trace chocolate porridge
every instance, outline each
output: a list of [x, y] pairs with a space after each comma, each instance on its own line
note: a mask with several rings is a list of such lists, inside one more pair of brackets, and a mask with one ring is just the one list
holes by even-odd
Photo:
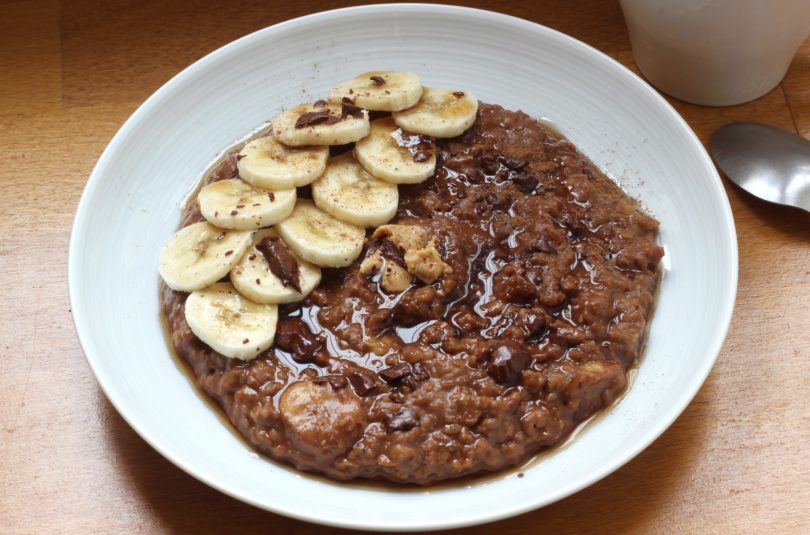
[[[420, 184], [400, 185], [397, 215], [385, 225], [368, 229], [362, 254], [347, 267], [325, 268], [319, 285], [301, 302], [279, 305], [274, 345], [248, 362], [221, 356], [193, 334], [183, 312], [188, 295], [161, 284], [162, 307], [175, 351], [188, 363], [202, 390], [220, 405], [234, 426], [254, 447], [273, 458], [336, 479], [371, 478], [422, 484], [502, 469], [526, 461], [532, 454], [560, 443], [579, 424], [612, 403], [626, 388], [628, 369], [638, 360], [654, 301], [662, 249], [657, 243], [659, 224], [577, 151], [576, 147], [528, 115], [480, 103], [474, 125], [459, 137], [438, 140], [436, 174]], [[238, 176], [235, 152], [208, 177], [209, 183]], [[183, 226], [204, 220], [194, 202], [184, 213]], [[405, 269], [415, 277], [396, 279]], [[385, 269], [371, 269], [384, 260]]]

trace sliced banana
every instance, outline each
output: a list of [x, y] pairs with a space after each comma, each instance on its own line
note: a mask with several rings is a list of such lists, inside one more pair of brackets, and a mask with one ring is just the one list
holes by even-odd
[[406, 131], [433, 136], [439, 138], [448, 138], [460, 135], [474, 123], [478, 107], [478, 101], [470, 92], [431, 88], [425, 87], [418, 103], [414, 106], [406, 110], [393, 113], [393, 119], [395, 123]]
[[284, 190], [309, 184], [322, 174], [329, 154], [328, 147], [304, 147], [296, 148], [285, 146], [272, 136], [264, 136], [256, 139], [246, 144], [241, 150], [237, 165], [240, 177], [247, 182], [257, 187], [273, 190]]
[[254, 187], [238, 179], [228, 179], [215, 182], [201, 189], [198, 195], [201, 213], [208, 221], [221, 228], [243, 230], [253, 230], [274, 225], [289, 216], [295, 206], [296, 198], [296, 189], [291, 189], [276, 191], [269, 191]]
[[317, 207], [336, 218], [351, 224], [364, 227], [381, 225], [389, 220], [395, 215], [398, 204], [398, 191], [396, 185], [378, 179], [367, 173], [351, 154], [345, 154], [329, 160], [325, 172], [312, 186], [312, 196]]
[[415, 105], [423, 92], [420, 80], [415, 74], [399, 71], [373, 71], [361, 74], [355, 78], [334, 87], [330, 92], [329, 98], [332, 103], [341, 103], [343, 98], [349, 98], [358, 106], [371, 110], [384, 111], [400, 111]]
[[361, 254], [366, 233], [363, 228], [340, 221], [318, 208], [309, 200], [299, 199], [291, 216], [280, 223], [276, 227], [280, 235], [291, 250], [304, 260], [323, 267], [341, 267], [349, 265]]
[[339, 145], [354, 142], [368, 135], [369, 126], [368, 111], [357, 108], [351, 110], [354, 115], [344, 113], [344, 106], [340, 104], [331, 104], [320, 101], [321, 105], [309, 104], [301, 104], [285, 111], [273, 121], [274, 136], [283, 144], [293, 147], [308, 145]]
[[185, 301], [185, 318], [192, 332], [207, 345], [224, 356], [244, 360], [250, 360], [269, 348], [273, 344], [278, 317], [277, 305], [258, 304], [240, 295], [230, 283], [217, 283], [207, 288], [193, 292]]
[[422, 182], [434, 174], [436, 163], [436, 145], [420, 136], [406, 133], [394, 123], [391, 118], [385, 117], [371, 123], [369, 135], [356, 143], [353, 155], [366, 171], [377, 178], [396, 184], [408, 184]]
[[226, 275], [239, 260], [251, 243], [251, 231], [231, 231], [218, 228], [208, 222], [199, 222], [183, 228], [171, 236], [162, 249], [159, 260], [159, 273], [169, 287], [178, 291], [190, 292], [211, 285]]
[[264, 256], [256, 247], [264, 238], [278, 236], [276, 229], [272, 228], [258, 231], [253, 235], [253, 246], [249, 247], [240, 260], [230, 272], [230, 279], [234, 286], [241, 294], [258, 303], [283, 304], [303, 300], [321, 281], [321, 269], [317, 266], [305, 261], [293, 253], [298, 264], [298, 270], [301, 293], [289, 286], [284, 285], [278, 277], [272, 273]]
[[278, 402], [278, 408], [284, 424], [287, 436], [297, 448], [319, 459], [332, 459], [352, 446], [363, 433], [367, 418], [367, 412], [360, 398], [350, 387], [336, 389], [327, 382], [320, 383], [310, 380], [296, 381], [285, 389]]

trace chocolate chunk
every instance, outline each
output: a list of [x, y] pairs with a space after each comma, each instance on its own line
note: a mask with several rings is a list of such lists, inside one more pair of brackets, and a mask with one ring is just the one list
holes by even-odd
[[464, 96], [464, 92], [460, 91], [455, 91], [457, 92], [453, 92], [453, 96], [460, 98]]
[[236, 154], [236, 156], [235, 157], [237, 162], [239, 161], [247, 155], [241, 154]]
[[423, 151], [418, 151], [413, 154], [413, 161], [417, 163], [421, 163], [424, 162], [429, 161], [431, 156], [429, 152]]
[[329, 383], [333, 390], [337, 391], [342, 389], [348, 386], [348, 381], [345, 376], [341, 375], [327, 375], [323, 376], [320, 376], [312, 381], [319, 384], [324, 383]]
[[266, 237], [255, 246], [263, 255], [267, 261], [271, 272], [279, 278], [285, 286], [289, 286], [301, 293], [298, 262], [295, 258], [289, 251], [279, 237], [272, 236]]
[[501, 163], [510, 169], [515, 171], [524, 169], [528, 162], [524, 159], [518, 157], [507, 155], [502, 155], [499, 159]]
[[382, 240], [379, 248], [380, 252], [385, 258], [394, 262], [404, 267], [406, 266], [404, 258], [404, 250], [391, 240], [386, 238]]
[[327, 102], [325, 100], [321, 99], [318, 100], [313, 103], [314, 107], [323, 107], [327, 106]]
[[384, 78], [380, 76], [374, 75], [376, 76], [371, 76], [370, 78], [374, 83], [374, 85], [379, 86], [383, 86], [386, 82]]
[[378, 374], [383, 380], [390, 384], [394, 384], [399, 382], [412, 373], [410, 364], [406, 363], [400, 363], [379, 371]]
[[363, 396], [374, 393], [374, 392], [379, 386], [369, 371], [361, 370], [353, 370], [348, 375], [348, 379], [357, 394]]
[[406, 406], [402, 406], [395, 414], [386, 414], [384, 418], [387, 426], [390, 431], [406, 431], [418, 426], [419, 422], [418, 418], [414, 410]]
[[549, 254], [557, 254], [557, 250], [556, 248], [545, 235], [541, 235], [536, 241], [533, 248], [536, 251]]
[[333, 145], [329, 146], [329, 153], [330, 157], [334, 157], [352, 151], [356, 143], [348, 143], [350, 144], [337, 145]]
[[346, 96], [344, 96], [341, 101], [342, 103], [343, 104], [354, 105], [355, 101], [354, 99]]
[[412, 365], [411, 372], [410, 374], [399, 382], [398, 386], [408, 389], [412, 391], [416, 389], [420, 383], [425, 381], [430, 378], [430, 374], [422, 363], [418, 362]]
[[318, 336], [311, 332], [307, 325], [299, 319], [295, 318], [288, 318], [278, 320], [275, 339], [276, 346], [292, 355], [293, 359], [300, 363], [308, 363], [313, 361], [317, 352], [321, 350], [324, 346], [323, 340]]
[[487, 373], [498, 382], [505, 385], [515, 385], [519, 380], [522, 372], [530, 363], [532, 359], [531, 354], [525, 345], [519, 342], [512, 340], [499, 340], [492, 345], [489, 352], [489, 361], [487, 367]]
[[344, 118], [348, 116], [359, 119], [363, 118], [363, 111], [360, 107], [344, 102], [342, 105], [341, 114], [341, 118]]
[[511, 180], [517, 189], [524, 193], [530, 193], [535, 190], [538, 184], [538, 180], [531, 174], [523, 172], [512, 175]]
[[501, 168], [501, 164], [500, 160], [501, 156], [499, 152], [492, 148], [476, 148], [472, 154], [474, 159], [479, 163], [482, 170], [489, 175], [495, 175]]
[[332, 117], [328, 111], [314, 111], [305, 113], [298, 117], [295, 124], [296, 129], [312, 126], [326, 122]]
[[541, 314], [529, 313], [525, 318], [524, 325], [528, 335], [528, 340], [535, 341], [540, 339], [548, 333], [548, 324], [545, 316]]

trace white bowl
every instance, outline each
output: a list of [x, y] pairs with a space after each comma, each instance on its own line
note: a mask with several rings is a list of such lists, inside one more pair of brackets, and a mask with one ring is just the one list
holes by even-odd
[[[219, 49], [184, 70], [151, 96], [120, 129], [97, 163], [81, 199], [72, 233], [69, 260], [70, 295], [75, 323], [86, 356], [105, 393], [128, 423], [162, 455], [200, 480], [236, 498], [274, 512], [321, 523], [356, 528], [402, 530], [457, 527], [498, 519], [543, 506], [588, 486], [623, 465], [659, 436], [687, 406], [711, 369], [726, 334], [736, 291], [737, 253], [733, 218], [719, 178], [699, 140], [673, 109], [644, 82], [607, 56], [563, 34], [520, 19], [483, 11], [436, 5], [387, 5], [346, 9], [308, 16], [261, 30]], [[666, 270], [646, 350], [634, 384], [619, 404], [568, 446], [525, 469], [523, 479], [510, 472], [481, 481], [426, 489], [402, 489], [339, 483], [311, 477], [257, 455], [229, 430], [200, 396], [169, 353], [159, 317], [157, 261], [160, 247], [179, 224], [179, 208], [196, 177], [219, 152], [286, 106], [322, 95], [335, 83], [374, 68], [403, 69], [418, 73], [426, 85], [467, 88], [482, 100], [550, 119], [587, 154], [660, 219]]]

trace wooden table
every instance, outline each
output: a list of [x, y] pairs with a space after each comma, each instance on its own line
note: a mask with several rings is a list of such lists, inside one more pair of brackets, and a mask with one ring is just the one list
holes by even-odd
[[[89, 0], [0, 0], [0, 260], [3, 288], [0, 301], [0, 533], [225, 533], [328, 533], [332, 530], [270, 514], [233, 500], [190, 477], [166, 461], [133, 432], [105, 399], [84, 359], [72, 323], [67, 294], [67, 250], [73, 214], [86, 179], [109, 139], [134, 109], [160, 85], [191, 62], [239, 36], [289, 18], [346, 4], [338, 1], [265, 2]], [[466, 530], [470, 533], [734, 533], [743, 532], [810, 533], [810, 215], [758, 202], [726, 183], [740, 238], [740, 278], [737, 304], [729, 335], [715, 368], [697, 397], [670, 429], [636, 459], [602, 481], [559, 503], [513, 519]], [[783, 84], [755, 102], [728, 108], [706, 108], [672, 101], [705, 143], [715, 129], [731, 120], [761, 120], [810, 136], [810, 40], [799, 51]], [[506, 0], [499, 6], [505, 12], [544, 24], [581, 39], [635, 70], [618, 2], [607, 0], [548, 0], [541, 2]]]

